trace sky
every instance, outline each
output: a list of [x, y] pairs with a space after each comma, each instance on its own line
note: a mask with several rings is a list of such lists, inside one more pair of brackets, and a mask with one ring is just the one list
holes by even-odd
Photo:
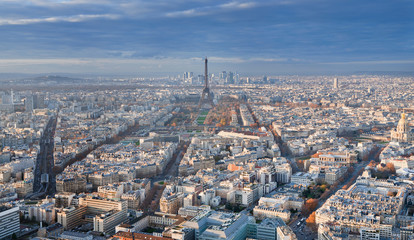
[[362, 71], [414, 71], [414, 0], [283, 0], [266, 1], [220, 0], [79, 0], [0, 0], [0, 73], [77, 73], [100, 74], [146, 74], [179, 73], [184, 71], [203, 72], [203, 58], [208, 56], [211, 72], [234, 71], [244, 74], [315, 74], [350, 73]]

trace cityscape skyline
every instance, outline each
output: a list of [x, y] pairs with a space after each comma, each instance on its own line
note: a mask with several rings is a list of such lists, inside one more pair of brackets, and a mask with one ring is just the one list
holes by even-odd
[[106, 77], [90, 79], [52, 76], [3, 81], [0, 91], [0, 239], [94, 239], [132, 240], [139, 239], [184, 240], [234, 239], [299, 240], [370, 239], [374, 240], [409, 239], [414, 236], [414, 140], [413, 75], [281, 76], [242, 77], [237, 72], [223, 71], [216, 75], [209, 75], [207, 57], [204, 61], [204, 75], [187, 72], [175, 77], [153, 78], [138, 77], [126, 78]]
[[155, 0], [2, 0], [0, 7], [0, 240], [105, 240], [317, 240], [413, 240], [414, 235], [414, 2], [409, 0], [386, 1], [292, 0], [259, 1], [253, 0]]

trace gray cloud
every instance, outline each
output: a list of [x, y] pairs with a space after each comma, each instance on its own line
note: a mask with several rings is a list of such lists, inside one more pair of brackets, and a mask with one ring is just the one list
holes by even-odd
[[32, 18], [10, 19], [4, 19], [0, 18], [0, 26], [5, 25], [24, 25], [28, 24], [45, 23], [66, 22], [80, 22], [95, 19], [115, 19], [119, 18], [119, 15], [109, 14], [92, 14], [94, 15], [86, 14], [79, 14], [81, 15], [67, 16], [59, 16], [43, 18]]
[[[414, 5], [411, 1], [397, 0], [391, 2], [387, 0], [368, 1], [352, 0], [347, 1], [323, 0], [310, 1], [300, 0], [257, 1], [251, 0], [210, 1], [196, 0], [159, 0], [155, 1], [137, 0], [2, 0], [0, 4], [0, 56], [5, 59], [2, 63], [2, 71], [9, 71], [6, 65], [16, 66], [12, 64], [36, 66], [32, 68], [20, 68], [24, 71], [38, 71], [48, 69], [58, 69], [66, 63], [74, 71], [84, 70], [81, 65], [88, 65], [96, 71], [126, 71], [135, 69], [134, 65], [140, 65], [139, 69], [152, 69], [144, 60], [157, 66], [151, 71], [159, 71], [158, 65], [173, 71], [173, 65], [179, 72], [184, 68], [195, 71], [199, 64], [191, 64], [193, 57], [211, 56], [212, 67], [237, 69], [257, 71], [276, 71], [280, 65], [284, 66], [282, 70], [299, 68], [304, 69], [320, 68], [324, 67], [328, 70], [345, 68], [350, 65], [370, 68], [377, 64], [381, 70], [387, 65], [391, 67], [401, 64], [402, 68], [412, 63], [414, 51], [414, 33], [412, 29]], [[7, 62], [5, 58], [14, 59], [30, 58], [34, 61]], [[104, 58], [114, 62], [113, 68], [107, 66]], [[61, 64], [54, 64], [51, 59], [61, 59]], [[81, 64], [75, 64], [77, 59], [83, 59]], [[35, 59], [46, 59], [50, 64]], [[71, 59], [68, 63], [62, 59]]]
[[170, 17], [187, 17], [202, 16], [220, 13], [227, 11], [231, 11], [236, 10], [253, 8], [258, 6], [259, 4], [256, 2], [245, 2], [233, 1], [231, 2], [215, 5], [200, 7], [177, 11], [171, 12], [166, 13], [165, 16]]

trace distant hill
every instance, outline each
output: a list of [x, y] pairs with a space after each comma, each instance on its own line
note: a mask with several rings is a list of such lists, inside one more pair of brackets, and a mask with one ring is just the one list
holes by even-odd
[[49, 82], [66, 83], [71, 83], [75, 82], [84, 81], [84, 79], [78, 78], [74, 78], [61, 76], [55, 75], [49, 75], [45, 76], [41, 76], [29, 79], [26, 80], [32, 80], [36, 82]]

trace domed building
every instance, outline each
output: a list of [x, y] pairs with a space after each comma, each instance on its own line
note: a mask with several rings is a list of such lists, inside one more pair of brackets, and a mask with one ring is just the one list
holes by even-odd
[[391, 141], [398, 142], [413, 142], [414, 140], [414, 132], [408, 124], [405, 113], [402, 113], [401, 115], [401, 119], [400, 119], [396, 129], [392, 130], [391, 133]]

